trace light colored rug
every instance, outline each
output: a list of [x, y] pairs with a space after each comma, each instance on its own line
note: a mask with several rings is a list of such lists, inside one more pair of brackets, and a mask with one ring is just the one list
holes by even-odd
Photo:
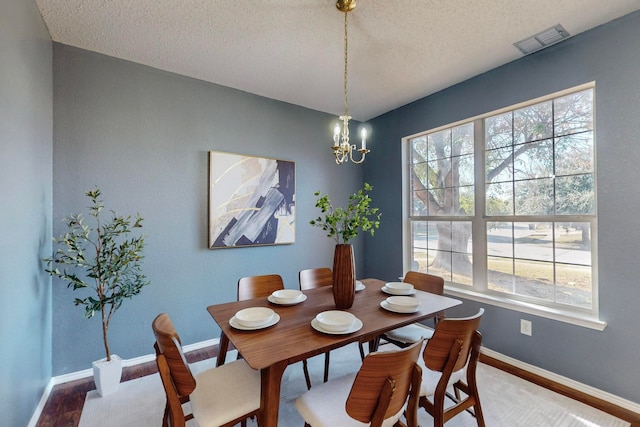
[[[478, 384], [486, 425], [492, 427], [628, 427], [629, 424], [600, 411], [535, 385], [487, 365], [479, 364], [478, 373]], [[95, 390], [87, 393], [79, 427], [161, 427], [165, 398], [163, 389], [158, 373], [143, 378], [121, 383], [117, 393], [101, 398]], [[301, 427], [305, 424], [294, 407], [294, 401], [306, 388], [301, 363], [287, 367], [284, 374], [282, 384], [279, 427]], [[351, 345], [331, 352], [330, 379], [346, 373], [357, 371], [361, 362], [357, 346]], [[322, 382], [324, 355], [308, 360], [313, 383]], [[466, 412], [447, 422], [446, 427], [477, 427], [475, 419]], [[195, 373], [215, 365], [215, 358], [191, 365]], [[420, 427], [433, 427], [432, 418], [420, 409], [419, 417]], [[197, 422], [191, 421], [186, 424], [190, 427], [198, 427]], [[235, 354], [229, 354], [227, 360], [235, 360]], [[249, 421], [249, 426], [256, 427], [255, 421]]]

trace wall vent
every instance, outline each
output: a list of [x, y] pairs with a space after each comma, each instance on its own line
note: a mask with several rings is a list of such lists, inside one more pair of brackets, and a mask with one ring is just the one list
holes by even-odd
[[525, 55], [527, 55], [559, 42], [569, 37], [569, 33], [559, 24], [548, 29], [515, 43], [514, 46], [520, 50]]

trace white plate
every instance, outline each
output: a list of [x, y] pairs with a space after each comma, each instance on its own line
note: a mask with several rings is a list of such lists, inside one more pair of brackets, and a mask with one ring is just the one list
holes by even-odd
[[416, 289], [412, 289], [409, 291], [399, 291], [388, 289], [385, 284], [381, 289], [384, 293], [386, 293], [390, 295], [412, 295], [416, 293]]
[[267, 296], [268, 301], [274, 304], [281, 305], [294, 305], [302, 302], [306, 300], [307, 296], [303, 293], [298, 299], [294, 300], [291, 301], [293, 302], [281, 302], [282, 300], [276, 298], [271, 295]]
[[400, 310], [392, 309], [386, 300], [382, 300], [380, 304], [381, 307], [386, 310], [389, 311], [396, 313], [408, 314], [417, 312], [421, 310], [423, 306], [419, 305], [417, 309], [413, 309], [405, 311], [406, 310]]
[[356, 281], [355, 284], [355, 292], [358, 292], [365, 289], [366, 288], [364, 284], [360, 281]]
[[361, 320], [357, 318], [355, 320], [351, 327], [345, 331], [336, 332], [323, 329], [319, 322], [314, 318], [311, 322], [311, 326], [316, 330], [323, 333], [327, 334], [340, 335], [349, 334], [357, 331], [363, 327], [363, 324]]
[[276, 313], [274, 313], [273, 317], [270, 322], [260, 326], [256, 327], [246, 327], [238, 323], [234, 315], [229, 321], [229, 324], [234, 328], [240, 330], [258, 330], [266, 328], [274, 325], [279, 322], [280, 316]]

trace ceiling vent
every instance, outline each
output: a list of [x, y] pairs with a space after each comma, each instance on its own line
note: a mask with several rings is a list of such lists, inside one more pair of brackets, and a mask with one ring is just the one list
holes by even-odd
[[542, 49], [559, 42], [569, 37], [569, 33], [559, 24], [516, 43], [513, 45], [520, 50], [525, 55], [527, 55]]

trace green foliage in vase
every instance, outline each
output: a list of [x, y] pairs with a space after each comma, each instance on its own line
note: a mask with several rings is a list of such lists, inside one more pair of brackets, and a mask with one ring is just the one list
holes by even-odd
[[128, 216], [120, 216], [111, 210], [111, 217], [105, 221], [101, 215], [104, 207], [100, 190], [97, 188], [85, 194], [92, 202], [88, 208], [94, 227], [90, 227], [82, 214], [73, 214], [63, 219], [67, 226], [67, 232], [59, 237], [52, 239], [58, 247], [50, 258], [44, 259], [48, 266], [46, 272], [67, 282], [67, 287], [77, 290], [90, 289], [90, 295], [74, 299], [74, 303], [85, 307], [84, 317], [91, 318], [97, 312], [101, 313], [103, 339], [107, 361], [112, 360], [108, 340], [108, 329], [112, 316], [121, 306], [124, 300], [140, 293], [142, 288], [150, 283], [142, 272], [141, 264], [144, 248], [144, 235], [131, 236], [133, 229], [142, 227], [142, 219], [137, 213], [135, 220]]
[[[327, 236], [335, 239], [336, 244], [347, 243], [358, 235], [359, 231], [368, 232], [373, 236], [375, 231], [379, 227], [381, 214], [377, 208], [371, 206], [372, 199], [368, 194], [373, 188], [370, 184], [365, 183], [363, 188], [357, 192], [349, 196], [349, 202], [346, 208], [338, 207], [334, 208], [328, 195], [325, 194], [318, 198], [315, 206], [320, 209], [322, 215], [310, 221], [311, 225], [319, 227], [328, 232]], [[313, 194], [318, 197], [322, 194], [318, 191]]]

